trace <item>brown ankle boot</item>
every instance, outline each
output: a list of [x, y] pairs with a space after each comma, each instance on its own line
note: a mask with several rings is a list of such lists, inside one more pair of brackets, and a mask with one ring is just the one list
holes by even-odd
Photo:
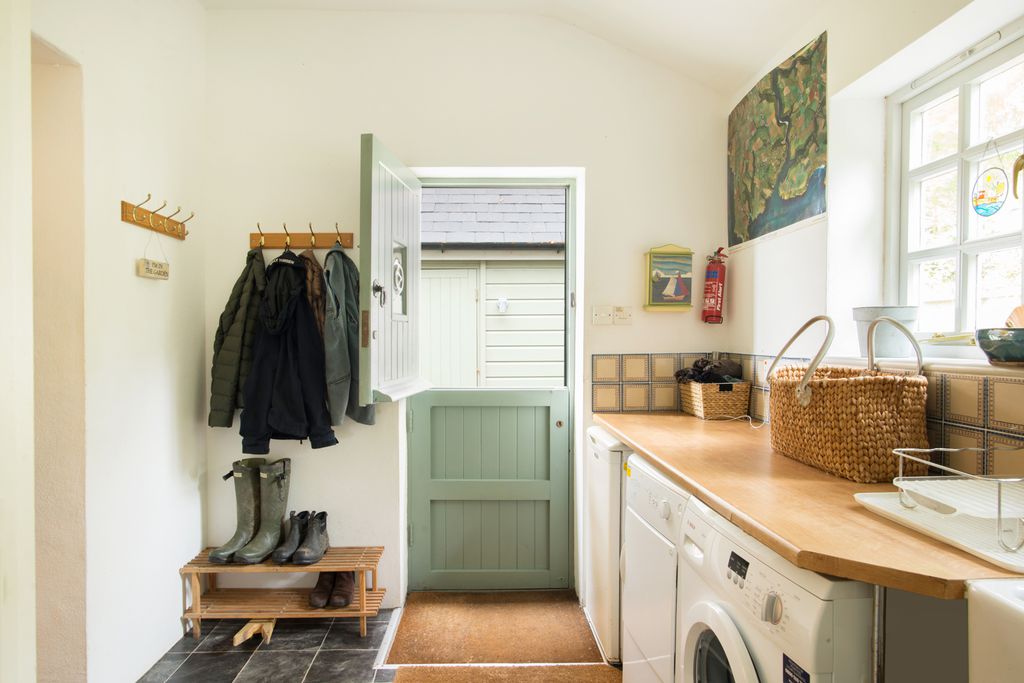
[[336, 572], [320, 572], [318, 578], [316, 585], [311, 592], [309, 598], [309, 603], [312, 608], [324, 608], [332, 596], [332, 592], [336, 582]]
[[353, 599], [355, 587], [355, 579], [354, 572], [338, 572], [337, 577], [330, 595], [330, 599], [329, 603], [331, 607], [343, 608], [348, 606]]

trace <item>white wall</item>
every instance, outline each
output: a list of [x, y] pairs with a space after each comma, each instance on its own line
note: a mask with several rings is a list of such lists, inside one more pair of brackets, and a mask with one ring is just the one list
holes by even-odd
[[29, 1], [15, 0], [0, 3], [0, 244], [0, 289], [5, 307], [0, 358], [0, 385], [4, 392], [0, 404], [0, 431], [4, 436], [4, 446], [0, 451], [0, 460], [6, 484], [0, 488], [0, 537], [4, 541], [0, 556], [0, 681], [35, 681], [36, 669], [35, 634], [34, 519], [33, 482], [34, 478], [33, 365], [28, 361], [33, 355], [32, 260], [26, 256], [32, 251], [30, 36]]
[[[217, 227], [202, 215], [190, 224], [192, 234], [186, 242], [160, 238], [170, 266], [170, 281], [145, 280], [134, 276], [134, 261], [145, 253], [151, 232], [119, 222], [121, 199], [140, 201], [148, 192], [188, 211], [197, 208], [200, 197], [200, 122], [203, 111], [204, 14], [198, 2], [36, 0], [33, 10], [32, 30], [82, 65], [85, 160], [85, 262], [86, 554], [87, 657], [90, 681], [116, 681], [137, 679], [180, 635], [181, 590], [177, 569], [202, 546], [203, 434], [204, 320], [202, 310], [204, 235]], [[148, 247], [151, 258], [161, 253], [155, 243]]]
[[[730, 110], [762, 76], [823, 31], [828, 31], [828, 214], [823, 218], [806, 222], [804, 227], [746, 245], [730, 262], [730, 280], [744, 289], [729, 291], [732, 320], [739, 322], [730, 333], [729, 346], [738, 351], [775, 354], [803, 320], [826, 311], [837, 323], [836, 353], [856, 353], [857, 345], [851, 307], [882, 304], [884, 272], [883, 262], [885, 150], [884, 97], [896, 88], [944, 60], [983, 35], [950, 32], [942, 43], [932, 42], [929, 51], [910, 60], [900, 56], [906, 48], [966, 6], [965, 12], [984, 14], [995, 27], [1012, 19], [1013, 0], [909, 0], [898, 3], [878, 0], [857, 3], [827, 3], [807, 14], [807, 19], [780, 42], [778, 54], [728, 99]], [[795, 348], [796, 353], [812, 354], [820, 336], [809, 335]]]
[[[691, 247], [699, 255], [711, 252], [724, 237], [725, 122], [721, 97], [665, 69], [564, 24], [532, 16], [248, 11], [212, 11], [208, 16], [210, 35], [208, 89], [209, 128], [206, 143], [206, 217], [217, 226], [208, 243], [206, 314], [208, 340], [245, 254], [247, 234], [258, 220], [267, 225], [358, 225], [358, 134], [373, 131], [408, 164], [419, 166], [583, 166], [587, 174], [586, 282], [579, 310], [588, 319], [591, 304], [628, 304], [636, 308], [632, 327], [586, 328], [584, 366], [593, 352], [713, 349], [725, 335], [721, 329], [701, 324], [698, 315], [642, 312], [644, 251], [669, 241]], [[347, 426], [339, 430], [340, 446], [317, 453], [296, 445], [275, 446], [274, 456], [292, 456], [295, 465], [290, 507], [330, 510], [332, 543], [374, 542], [387, 544], [381, 579], [390, 591], [388, 604], [396, 604], [404, 563], [394, 549], [402, 543], [393, 515], [396, 499], [378, 488], [398, 474], [395, 407], [384, 407], [378, 427]], [[209, 542], [220, 542], [230, 534], [233, 522], [231, 491], [218, 477], [241, 452], [237, 430], [208, 430]]]
[[38, 677], [44, 681], [76, 681], [86, 679], [85, 363], [84, 358], [84, 224], [82, 77], [79, 67], [34, 38], [32, 47], [33, 233], [35, 416], [37, 633]]

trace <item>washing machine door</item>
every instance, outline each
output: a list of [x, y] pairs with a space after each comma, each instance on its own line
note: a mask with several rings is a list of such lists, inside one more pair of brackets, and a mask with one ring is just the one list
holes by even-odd
[[721, 606], [712, 602], [700, 602], [691, 607], [682, 626], [685, 631], [680, 669], [683, 683], [758, 683], [759, 679], [746, 646], [736, 626]]

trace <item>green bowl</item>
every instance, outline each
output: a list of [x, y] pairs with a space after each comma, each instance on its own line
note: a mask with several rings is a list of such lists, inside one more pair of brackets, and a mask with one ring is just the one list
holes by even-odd
[[977, 330], [976, 335], [977, 342], [992, 364], [1003, 365], [1024, 366], [1024, 328], [988, 328]]

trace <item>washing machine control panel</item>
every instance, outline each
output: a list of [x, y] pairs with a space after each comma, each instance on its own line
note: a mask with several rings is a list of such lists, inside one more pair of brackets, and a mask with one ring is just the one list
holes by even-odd
[[722, 571], [720, 578], [736, 598], [735, 603], [756, 623], [769, 632], [790, 638], [801, 638], [805, 636], [804, 612], [807, 606], [803, 590], [737, 546], [726, 548], [719, 546], [716, 555]]

